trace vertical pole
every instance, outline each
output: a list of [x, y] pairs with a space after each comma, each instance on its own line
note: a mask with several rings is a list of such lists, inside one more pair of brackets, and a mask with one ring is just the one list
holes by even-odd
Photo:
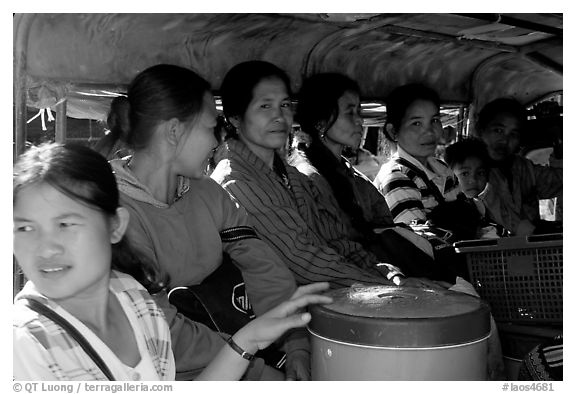
[[60, 143], [66, 143], [66, 130], [67, 116], [66, 118], [67, 100], [63, 99], [56, 104], [55, 108], [56, 112], [55, 125], [55, 142]]
[[458, 127], [457, 130], [457, 136], [456, 141], [461, 140], [464, 135], [464, 107], [460, 105], [459, 109], [457, 123]]
[[16, 14], [14, 17], [14, 45], [13, 49], [14, 61], [13, 65], [14, 69], [13, 98], [14, 115], [13, 134], [13, 161], [15, 161], [20, 154], [24, 152], [27, 134], [27, 113], [26, 109], [27, 95], [26, 75], [27, 59], [27, 50], [30, 27], [34, 18], [34, 14]]

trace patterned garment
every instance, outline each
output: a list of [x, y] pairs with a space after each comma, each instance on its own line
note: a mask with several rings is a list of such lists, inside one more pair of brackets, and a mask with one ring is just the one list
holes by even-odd
[[[293, 152], [289, 161], [318, 188], [321, 196], [331, 196], [335, 198], [324, 198], [329, 205], [332, 199], [336, 205], [334, 209], [340, 213], [343, 220], [347, 223], [352, 239], [356, 240], [364, 237], [360, 229], [354, 227], [359, 225], [353, 215], [361, 217], [371, 228], [387, 226], [394, 223], [384, 196], [376, 189], [371, 180], [361, 173], [344, 157], [337, 158], [326, 148], [320, 144], [312, 143], [309, 147]], [[336, 186], [332, 186], [323, 174], [332, 175]], [[336, 188], [340, 193], [340, 201], [335, 192]], [[313, 163], [319, 163], [323, 168]]]
[[[19, 346], [29, 346], [34, 343], [35, 349], [30, 349], [43, 360], [55, 380], [107, 380], [107, 378], [82, 348], [65, 330], [48, 318], [33, 311], [18, 300], [25, 298], [34, 298], [49, 307], [57, 313], [63, 309], [57, 304], [38, 293], [29, 281], [22, 291], [15, 297], [13, 330], [14, 336], [14, 355], [15, 359], [21, 355]], [[130, 276], [116, 271], [112, 271], [109, 286], [111, 292], [117, 295], [123, 294], [129, 298], [131, 307], [135, 313], [141, 331], [158, 377], [162, 380], [174, 380], [175, 374], [175, 367], [173, 354], [171, 348], [170, 331], [162, 311], [154, 302], [144, 287]], [[25, 380], [38, 380], [36, 376], [21, 376], [27, 373], [14, 369], [14, 378]], [[14, 365], [19, 365], [27, 360], [18, 360]]]
[[563, 336], [560, 335], [536, 347], [526, 355], [521, 365], [518, 376], [518, 380], [527, 381], [563, 381]]
[[428, 169], [399, 146], [398, 151], [391, 158], [389, 162], [382, 166], [373, 183], [385, 197], [395, 222], [409, 224], [413, 222], [425, 222], [430, 211], [440, 203], [435, 197], [433, 192], [427, 185], [425, 180], [408, 167], [397, 162], [397, 158], [403, 158], [424, 172], [437, 187], [446, 201], [455, 201], [460, 190], [456, 176], [443, 161], [433, 157], [428, 158]]
[[327, 281], [338, 287], [346, 287], [358, 282], [372, 284], [390, 283], [387, 279], [397, 273], [388, 267], [374, 268], [379, 260], [359, 244], [348, 239], [346, 225], [339, 219], [340, 215], [329, 211], [331, 207], [320, 202], [323, 197], [316, 187], [294, 167], [285, 164], [285, 173], [277, 172], [270, 168], [254, 154], [241, 141], [229, 140], [226, 144], [226, 158], [220, 161], [211, 176], [219, 183], [249, 212], [251, 223], [261, 238], [271, 245], [292, 271], [299, 285], [320, 281]]
[[553, 162], [550, 166], [542, 166], [534, 164], [530, 161], [519, 156], [515, 156], [510, 170], [513, 175], [510, 183], [500, 169], [491, 168], [488, 187], [478, 196], [485, 204], [491, 218], [496, 222], [514, 234], [518, 231], [519, 224], [523, 221], [529, 221], [533, 223], [540, 219], [539, 200], [553, 198], [562, 195], [563, 187], [563, 170], [560, 163]]

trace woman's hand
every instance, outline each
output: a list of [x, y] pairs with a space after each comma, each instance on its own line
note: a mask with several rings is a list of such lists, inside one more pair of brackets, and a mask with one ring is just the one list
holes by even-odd
[[234, 341], [247, 352], [254, 354], [257, 350], [265, 348], [290, 329], [304, 326], [310, 321], [311, 317], [309, 313], [298, 313], [300, 309], [310, 304], [326, 304], [332, 302], [332, 298], [314, 293], [326, 290], [330, 287], [327, 282], [316, 283], [299, 287], [290, 299], [280, 304], [252, 321], [235, 333], [233, 337]]

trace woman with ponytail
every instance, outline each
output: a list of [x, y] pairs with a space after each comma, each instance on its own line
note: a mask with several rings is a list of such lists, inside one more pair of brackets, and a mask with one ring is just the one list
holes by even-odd
[[[121, 202], [132, 215], [127, 235], [167, 278], [167, 286], [169, 290], [201, 284], [225, 264], [232, 264], [239, 269], [253, 313], [259, 316], [291, 297], [296, 289], [296, 283], [290, 271], [268, 245], [259, 238], [249, 224], [246, 212], [223, 188], [204, 174], [217, 143], [214, 132], [217, 121], [215, 102], [208, 82], [191, 70], [173, 65], [157, 65], [144, 70], [129, 85], [126, 96], [115, 97], [109, 117], [116, 120], [114, 131], [109, 138], [117, 137], [133, 152], [131, 156], [111, 161], [119, 187]], [[308, 339], [305, 330], [295, 330], [288, 335], [283, 347], [287, 354], [286, 373], [297, 378], [301, 377], [305, 368], [298, 361], [299, 355], [308, 351]]]

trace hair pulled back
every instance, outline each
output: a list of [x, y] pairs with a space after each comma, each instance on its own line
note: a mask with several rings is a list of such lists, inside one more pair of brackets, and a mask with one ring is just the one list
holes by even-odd
[[126, 96], [118, 96], [113, 100], [107, 121], [110, 132], [107, 136], [114, 141], [119, 139], [127, 144], [131, 149], [138, 150], [146, 147], [157, 125], [161, 122], [175, 118], [183, 122], [192, 121], [201, 113], [205, 93], [210, 91], [209, 83], [193, 71], [176, 65], [160, 64], [148, 68], [137, 75], [129, 85]]
[[304, 81], [299, 93], [296, 118], [305, 133], [310, 136], [310, 145], [299, 144], [297, 149], [290, 155], [289, 162], [295, 166], [303, 159], [308, 161], [327, 180], [340, 207], [349, 217], [355, 229], [363, 233], [365, 237], [370, 237], [371, 232], [369, 224], [365, 221], [361, 208], [357, 202], [351, 182], [346, 174], [348, 170], [343, 166], [342, 159], [337, 157], [321, 142], [322, 134], [332, 127], [339, 117], [339, 99], [347, 92], [352, 92], [360, 95], [360, 90], [358, 84], [350, 78], [342, 74], [336, 73], [322, 73], [311, 76]]
[[312, 139], [319, 139], [321, 130], [325, 131], [331, 128], [336, 121], [339, 115], [339, 100], [346, 92], [361, 93], [358, 84], [350, 78], [342, 74], [334, 73], [321, 73], [310, 77], [304, 81], [298, 96], [298, 102], [296, 114], [296, 120], [300, 125], [305, 133], [309, 134]]

